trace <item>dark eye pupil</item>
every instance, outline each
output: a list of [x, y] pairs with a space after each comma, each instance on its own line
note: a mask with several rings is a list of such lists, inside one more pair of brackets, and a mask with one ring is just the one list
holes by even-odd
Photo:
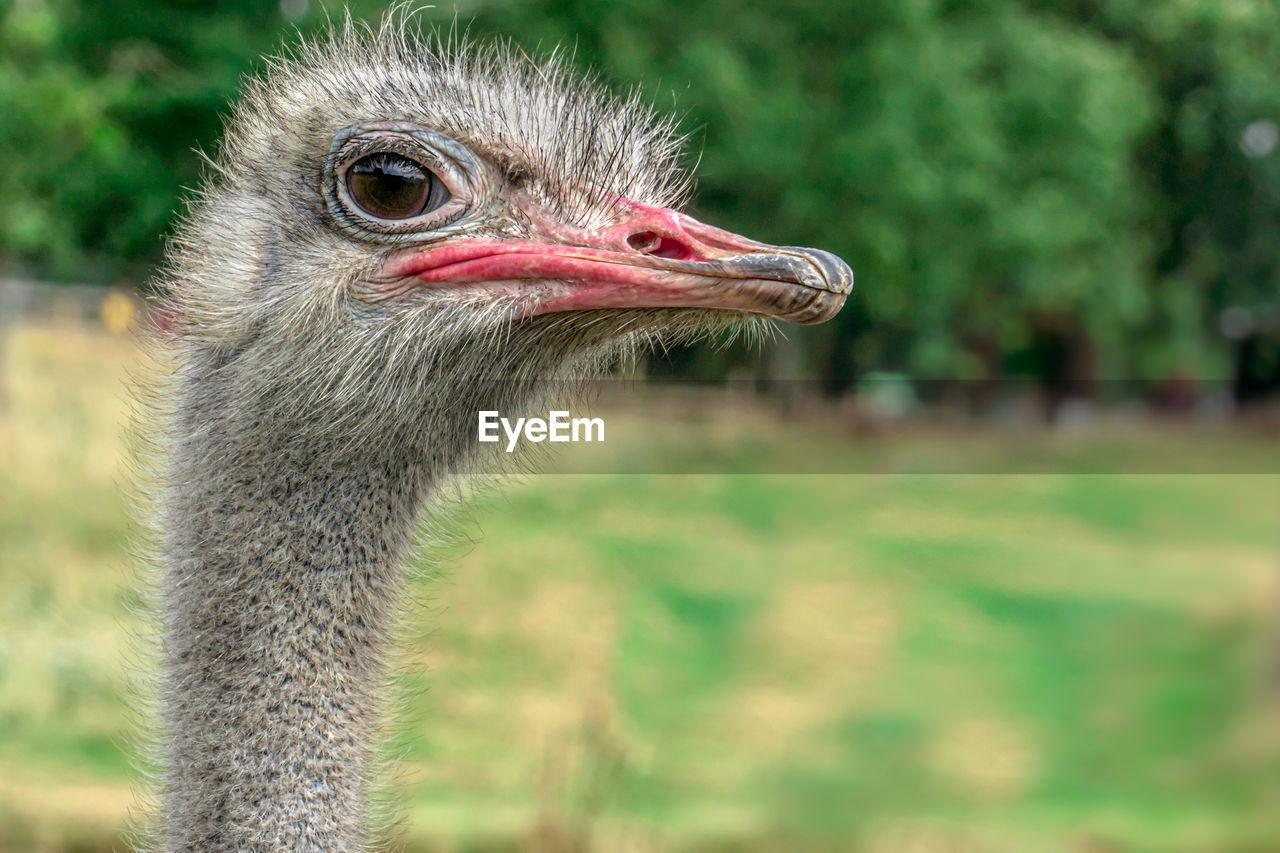
[[443, 185], [433, 173], [413, 160], [397, 154], [381, 153], [366, 156], [350, 166], [347, 173], [348, 190], [353, 201], [367, 214], [381, 219], [405, 219], [415, 217], [438, 207], [448, 200], [449, 196]]

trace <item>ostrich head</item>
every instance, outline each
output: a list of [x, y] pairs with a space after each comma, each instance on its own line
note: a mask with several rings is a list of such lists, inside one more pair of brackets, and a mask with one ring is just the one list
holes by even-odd
[[511, 49], [428, 44], [391, 19], [377, 32], [348, 25], [326, 41], [301, 48], [247, 87], [206, 186], [170, 247], [165, 345], [178, 382], [149, 395], [161, 405], [166, 462], [159, 486], [163, 587], [162, 848], [173, 851], [357, 850], [368, 836], [365, 804], [383, 683], [381, 672], [404, 566], [419, 519], [443, 476], [474, 463], [477, 409], [520, 410], [557, 393], [558, 380], [587, 376], [602, 362], [650, 338], [759, 317], [818, 323], [838, 311], [853, 281], [847, 265], [824, 251], [765, 245], [700, 223], [677, 211], [689, 187], [672, 126], [635, 100], [615, 100], [596, 84], [574, 80], [557, 61], [538, 63]]
[[848, 265], [823, 250], [770, 246], [702, 223], [678, 211], [690, 187], [674, 126], [634, 98], [618, 100], [593, 81], [576, 79], [555, 59], [537, 63], [515, 49], [427, 43], [390, 21], [375, 32], [353, 25], [274, 64], [266, 78], [252, 83], [229, 123], [212, 179], [172, 245], [169, 286], [193, 370], [216, 372], [258, 410], [288, 422], [314, 442], [318, 430], [383, 441], [406, 429], [418, 430], [448, 403], [430, 389], [498, 378], [507, 390], [489, 395], [490, 407], [511, 402], [528, 383], [572, 374], [655, 337], [769, 316], [800, 323], [822, 322], [840, 310], [853, 281]]

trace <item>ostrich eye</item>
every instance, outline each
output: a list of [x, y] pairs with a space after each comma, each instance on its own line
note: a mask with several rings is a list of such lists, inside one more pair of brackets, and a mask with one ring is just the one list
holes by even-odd
[[405, 156], [391, 153], [377, 153], [360, 158], [348, 168], [346, 179], [350, 197], [363, 212], [375, 218], [390, 220], [409, 219], [437, 209], [450, 200], [450, 192], [432, 171]]

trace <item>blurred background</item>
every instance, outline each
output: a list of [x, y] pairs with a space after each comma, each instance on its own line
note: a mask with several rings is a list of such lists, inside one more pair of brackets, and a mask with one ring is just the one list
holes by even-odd
[[[859, 288], [837, 320], [754, 347], [685, 347], [651, 359], [644, 372], [664, 380], [599, 401], [618, 439], [480, 503], [469, 528], [481, 543], [457, 552], [442, 578], [415, 580], [406, 730], [397, 743], [410, 851], [1147, 851], [1249, 853], [1280, 850], [1280, 447], [1280, 5], [1264, 0], [891, 0], [689, 4], [668, 0], [495, 0], [422, 10], [424, 21], [511, 37], [533, 53], [573, 45], [574, 61], [683, 115], [700, 176], [696, 216], [769, 242], [826, 247], [852, 262]], [[122, 830], [130, 803], [128, 634], [138, 628], [119, 475], [128, 405], [123, 392], [152, 267], [239, 83], [282, 43], [323, 28], [336, 3], [0, 1], [0, 852], [127, 850]], [[376, 20], [386, 3], [351, 2], [354, 14]]]

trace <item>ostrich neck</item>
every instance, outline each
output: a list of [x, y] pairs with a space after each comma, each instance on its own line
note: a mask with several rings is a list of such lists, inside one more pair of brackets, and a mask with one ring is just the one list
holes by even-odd
[[[398, 597], [400, 567], [432, 475], [424, 466], [385, 451], [313, 446], [273, 447], [232, 423], [212, 430], [196, 410], [180, 419], [170, 467], [164, 588], [165, 628], [163, 847], [165, 852], [322, 851], [333, 853], [362, 849], [367, 829], [366, 787], [373, 768], [385, 644]], [[219, 404], [215, 394], [204, 410], [215, 411]]]

